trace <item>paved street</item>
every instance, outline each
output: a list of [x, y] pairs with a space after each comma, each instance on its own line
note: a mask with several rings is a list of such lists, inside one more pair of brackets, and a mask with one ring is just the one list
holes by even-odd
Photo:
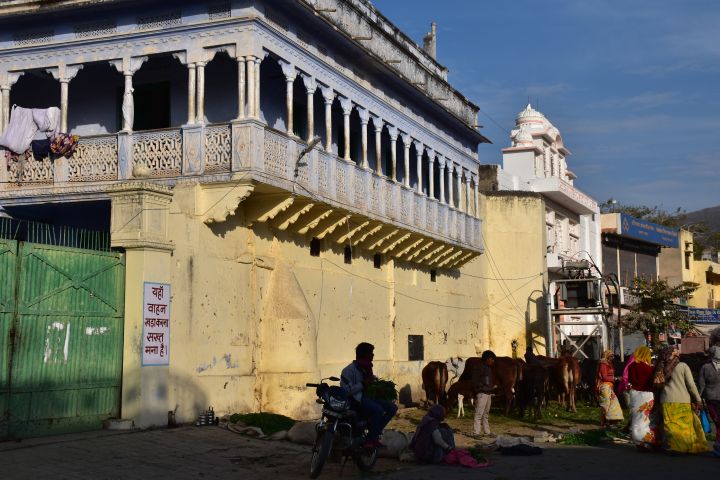
[[[217, 479], [306, 478], [310, 447], [294, 445], [288, 442], [272, 442], [252, 439], [215, 427], [184, 427], [173, 430], [157, 430], [134, 432], [100, 432], [0, 443], [0, 462], [4, 479], [130, 479], [134, 478]], [[640, 453], [628, 446], [592, 447], [573, 447], [551, 446], [539, 457], [508, 457], [497, 454], [490, 455], [491, 467], [477, 471], [445, 466], [419, 466], [381, 458], [376, 468], [376, 478], [429, 480], [441, 477], [462, 479], [481, 478], [517, 480], [528, 479], [576, 479], [641, 478], [666, 479], [705, 478], [720, 471], [720, 460], [711, 456], [676, 456]], [[350, 463], [342, 470], [340, 464], [329, 464], [320, 478], [360, 478], [360, 473]]]

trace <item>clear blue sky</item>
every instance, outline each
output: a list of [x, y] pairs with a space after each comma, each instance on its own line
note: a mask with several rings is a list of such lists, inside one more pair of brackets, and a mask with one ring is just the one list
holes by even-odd
[[671, 210], [681, 206], [689, 211], [720, 204], [720, 0], [548, 0], [544, 1], [470, 0], [372, 0], [378, 9], [420, 45], [433, 20], [438, 23], [438, 61], [449, 69], [449, 82], [480, 107], [479, 122], [485, 126], [482, 132], [495, 143], [479, 147], [482, 163], [501, 163], [500, 149], [509, 146], [508, 130], [512, 129], [516, 115], [530, 99], [560, 130], [566, 146], [574, 153], [568, 159], [569, 168], [579, 175], [575, 185], [601, 202], [613, 197], [621, 203], [655, 205]]

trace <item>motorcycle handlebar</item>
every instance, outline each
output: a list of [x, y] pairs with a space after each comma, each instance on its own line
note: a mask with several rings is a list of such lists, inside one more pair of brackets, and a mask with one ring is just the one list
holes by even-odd
[[320, 384], [310, 383], [306, 383], [306, 387], [313, 387], [315, 388], [320, 387]]

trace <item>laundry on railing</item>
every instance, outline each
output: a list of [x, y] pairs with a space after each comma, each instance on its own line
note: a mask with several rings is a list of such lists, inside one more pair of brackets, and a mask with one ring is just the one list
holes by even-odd
[[40, 131], [46, 134], [47, 138], [53, 138], [58, 134], [60, 125], [60, 109], [56, 107], [52, 107], [45, 109], [30, 109], [13, 105], [9, 123], [7, 127], [0, 138], [0, 145], [17, 154], [23, 154], [29, 149], [34, 138], [37, 132]]

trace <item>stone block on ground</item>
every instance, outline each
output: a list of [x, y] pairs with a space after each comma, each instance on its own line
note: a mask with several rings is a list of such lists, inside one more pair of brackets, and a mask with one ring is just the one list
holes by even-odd
[[308, 445], [313, 445], [316, 437], [316, 429], [317, 421], [305, 421], [296, 423], [288, 432], [288, 439], [294, 443]]
[[288, 435], [288, 431], [284, 430], [282, 430], [271, 435], [267, 438], [270, 440], [278, 441], [287, 439]]
[[379, 452], [380, 457], [389, 458], [399, 458], [401, 453], [408, 447], [410, 440], [408, 434], [394, 430], [385, 430], [380, 441], [388, 448], [380, 449]]

